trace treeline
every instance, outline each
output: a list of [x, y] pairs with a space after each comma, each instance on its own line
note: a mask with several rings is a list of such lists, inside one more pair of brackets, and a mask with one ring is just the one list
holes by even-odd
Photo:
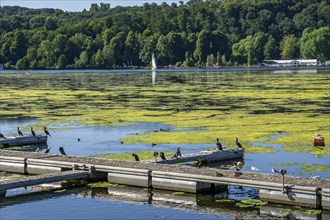
[[102, 68], [114, 68], [130, 66], [149, 66], [152, 52], [157, 55], [157, 62], [159, 66], [175, 65], [185, 67], [244, 64], [250, 65], [257, 64], [266, 59], [316, 58], [320, 60], [330, 59], [330, 6], [327, 0], [210, 0], [191, 0], [186, 3], [182, 2], [169, 4], [147, 3], [139, 7], [119, 7], [111, 8], [110, 4], [92, 4], [89, 10], [85, 10], [81, 12], [67, 12], [57, 9], [33, 9], [6, 6], [0, 7], [0, 63], [4, 64], [6, 68], [29, 69]]

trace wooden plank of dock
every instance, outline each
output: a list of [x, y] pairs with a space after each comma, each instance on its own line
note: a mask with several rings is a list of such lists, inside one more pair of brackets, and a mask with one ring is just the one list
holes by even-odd
[[25, 177], [13, 178], [6, 180], [0, 181], [0, 192], [3, 192], [7, 190], [17, 188], [24, 187], [41, 184], [49, 183], [67, 180], [82, 179], [88, 178], [89, 176], [89, 171], [74, 170], [73, 171], [57, 172], [40, 175], [30, 176]]

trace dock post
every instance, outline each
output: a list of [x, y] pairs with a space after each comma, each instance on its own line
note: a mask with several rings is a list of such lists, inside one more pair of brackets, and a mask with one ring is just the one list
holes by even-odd
[[152, 189], [153, 188], [152, 183], [152, 172], [150, 169], [148, 172], [148, 189]]
[[93, 178], [95, 175], [96, 170], [94, 165], [91, 165], [89, 168], [89, 174], [90, 178]]
[[285, 186], [284, 185], [284, 173], [282, 176], [282, 193], [284, 194], [285, 193], [284, 190]]
[[27, 175], [28, 173], [27, 164], [28, 166], [27, 161], [28, 158], [24, 158], [23, 164], [24, 162], [23, 174]]
[[79, 168], [78, 164], [72, 164], [72, 170], [78, 170]]

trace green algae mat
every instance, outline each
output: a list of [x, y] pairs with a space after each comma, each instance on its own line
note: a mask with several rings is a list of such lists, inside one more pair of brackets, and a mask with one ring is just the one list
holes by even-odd
[[[127, 71], [103, 73], [56, 73], [34, 74], [0, 74], [0, 83], [1, 89], [0, 96], [1, 118], [22, 117], [38, 118], [38, 124], [33, 126], [58, 125], [62, 128], [71, 125], [104, 126], [116, 126], [132, 124], [136, 122], [161, 122], [176, 127], [169, 132], [148, 132], [123, 139], [127, 144], [136, 142], [149, 143], [195, 144], [215, 143], [215, 138], [219, 137], [222, 145], [231, 148], [235, 147], [235, 140], [237, 136], [247, 152], [264, 153], [275, 152], [274, 144], [280, 145], [283, 150], [291, 152], [306, 152], [318, 155], [329, 154], [330, 128], [330, 70], [305, 70], [303, 71], [278, 71], [202, 72], [157, 72], [156, 83], [152, 84], [152, 72]], [[312, 145], [315, 132], [324, 135], [326, 147], [316, 147]], [[262, 143], [267, 145], [260, 146], [253, 143]]]

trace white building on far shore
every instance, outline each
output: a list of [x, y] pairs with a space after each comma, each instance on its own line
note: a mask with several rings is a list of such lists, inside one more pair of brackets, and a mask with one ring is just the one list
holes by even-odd
[[314, 66], [318, 65], [318, 60], [316, 59], [293, 59], [291, 60], [265, 60], [261, 63], [264, 65], [269, 66]]

